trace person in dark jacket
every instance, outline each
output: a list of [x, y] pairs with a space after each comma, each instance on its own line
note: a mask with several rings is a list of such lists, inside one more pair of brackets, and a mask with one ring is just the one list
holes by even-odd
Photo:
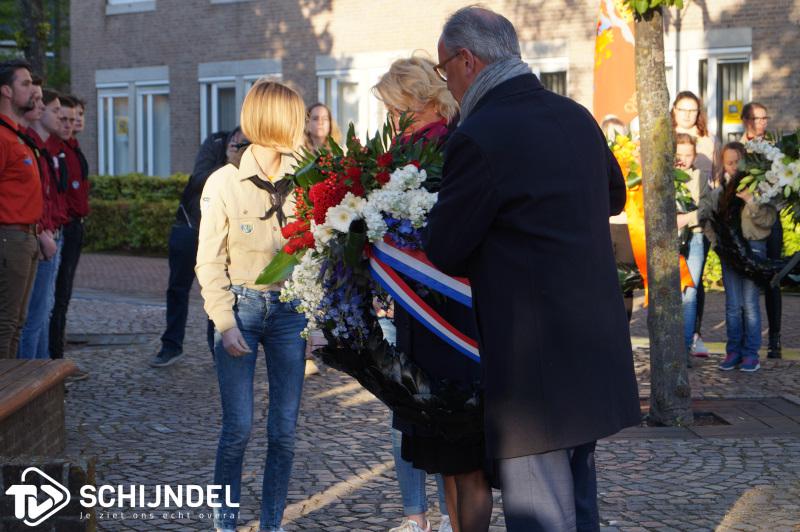
[[441, 192], [431, 212], [423, 244], [430, 261], [447, 274], [468, 277], [471, 283], [484, 380], [486, 444], [501, 482], [508, 531], [599, 531], [594, 458], [595, 441], [640, 422], [640, 409], [626, 314], [617, 276], [608, 223], [609, 216], [621, 212], [625, 202], [625, 185], [619, 168], [590, 112], [573, 101], [546, 90], [520, 57], [519, 42], [513, 25], [503, 16], [476, 6], [457, 10], [447, 21], [438, 44], [438, 71], [461, 106], [461, 123], [447, 143]]
[[[195, 276], [195, 268], [200, 220], [200, 197], [207, 179], [214, 171], [230, 162], [237, 165], [242, 151], [243, 135], [238, 127], [230, 132], [218, 132], [211, 135], [204, 141], [197, 155], [192, 173], [186, 186], [183, 191], [169, 239], [169, 266], [170, 270], [167, 294], [167, 326], [161, 338], [162, 346], [150, 363], [150, 367], [166, 367], [177, 361], [183, 355], [183, 343], [188, 312], [189, 295]], [[207, 330], [209, 348], [213, 354], [213, 325], [209, 320]]]

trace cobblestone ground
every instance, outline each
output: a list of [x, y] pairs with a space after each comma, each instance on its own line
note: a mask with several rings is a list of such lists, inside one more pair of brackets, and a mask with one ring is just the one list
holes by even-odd
[[[97, 481], [110, 484], [206, 484], [211, 480], [220, 420], [218, 393], [212, 361], [205, 342], [205, 320], [196, 292], [191, 307], [184, 358], [169, 368], [153, 369], [146, 364], [158, 347], [164, 320], [163, 292], [166, 276], [166, 260], [90, 255], [82, 258], [67, 329], [74, 339], [87, 334], [88, 343], [71, 345], [68, 355], [92, 375], [89, 379], [69, 385], [67, 398], [68, 454], [97, 456]], [[800, 438], [673, 439], [665, 438], [600, 441], [597, 452], [601, 515], [604, 531], [718, 530], [800, 530]], [[299, 423], [295, 463], [284, 526], [286, 530], [357, 531], [384, 531], [400, 522], [402, 506], [391, 459], [388, 410], [347, 376], [332, 370], [307, 378]], [[753, 375], [719, 372], [713, 367], [720, 357], [715, 356], [691, 370], [694, 396], [730, 398], [800, 395], [800, 369], [794, 360], [765, 361], [763, 370]], [[255, 529], [266, 441], [265, 430], [268, 397], [263, 361], [258, 372], [256, 388], [259, 401], [244, 467], [242, 518]], [[97, 515], [101, 530], [211, 530], [207, 508], [186, 509], [164, 516], [162, 510], [143, 520], [126, 509], [123, 515]], [[798, 298], [786, 298], [784, 331], [797, 331]], [[648, 371], [647, 349], [636, 349], [637, 372], [645, 385]], [[500, 497], [496, 494], [492, 530], [504, 530]], [[435, 508], [435, 484], [429, 479], [429, 502]], [[719, 295], [712, 295], [709, 308], [719, 307]], [[437, 524], [439, 514], [434, 510], [430, 518]]]

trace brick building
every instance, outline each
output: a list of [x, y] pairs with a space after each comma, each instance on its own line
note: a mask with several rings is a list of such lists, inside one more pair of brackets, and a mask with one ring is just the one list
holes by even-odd
[[[157, 175], [190, 170], [201, 139], [211, 132], [235, 126], [243, 96], [255, 80], [264, 75], [292, 83], [309, 103], [319, 100], [330, 105], [339, 124], [355, 121], [361, 134], [378, 126], [385, 111], [369, 90], [392, 60], [422, 48], [435, 57], [438, 34], [448, 14], [468, 2], [462, 0], [205, 0], [73, 0], [71, 8], [71, 61], [73, 90], [90, 102], [83, 142], [94, 172], [116, 174], [137, 171]], [[681, 14], [671, 13], [665, 35], [667, 78], [671, 93], [687, 88], [701, 94], [707, 105], [711, 129], [726, 138], [740, 127], [723, 110], [742, 101], [759, 100], [769, 106], [773, 128], [797, 127], [800, 108], [800, 0], [689, 0]], [[600, 0], [487, 0], [483, 4], [508, 16], [519, 30], [524, 57], [547, 86], [592, 108], [594, 34]]]

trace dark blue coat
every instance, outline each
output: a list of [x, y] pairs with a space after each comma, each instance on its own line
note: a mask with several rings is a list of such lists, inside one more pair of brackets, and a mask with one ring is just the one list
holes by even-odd
[[467, 276], [471, 282], [482, 357], [487, 447], [492, 458], [508, 458], [568, 448], [607, 436], [641, 421], [628, 325], [613, 255], [608, 218], [625, 207], [625, 187], [621, 172], [590, 112], [575, 102], [546, 90], [532, 73], [508, 80], [486, 94], [449, 140], [446, 149], [442, 190], [429, 218], [424, 245], [428, 258], [447, 274]]

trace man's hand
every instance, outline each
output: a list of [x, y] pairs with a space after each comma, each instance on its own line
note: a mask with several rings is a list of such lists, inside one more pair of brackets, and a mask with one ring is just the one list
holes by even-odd
[[224, 349], [232, 356], [237, 357], [249, 354], [251, 351], [240, 331], [237, 326], [227, 330], [222, 333], [222, 341]]
[[53, 258], [57, 251], [57, 245], [50, 230], [46, 230], [39, 234], [38, 238], [41, 255], [45, 260], [49, 260]]
[[677, 215], [677, 225], [678, 229], [680, 229], [686, 226], [689, 222], [690, 214], [688, 213], [682, 213]]
[[752, 202], [754, 198], [753, 194], [746, 189], [736, 193], [736, 196], [743, 200], [746, 203], [750, 203]]

